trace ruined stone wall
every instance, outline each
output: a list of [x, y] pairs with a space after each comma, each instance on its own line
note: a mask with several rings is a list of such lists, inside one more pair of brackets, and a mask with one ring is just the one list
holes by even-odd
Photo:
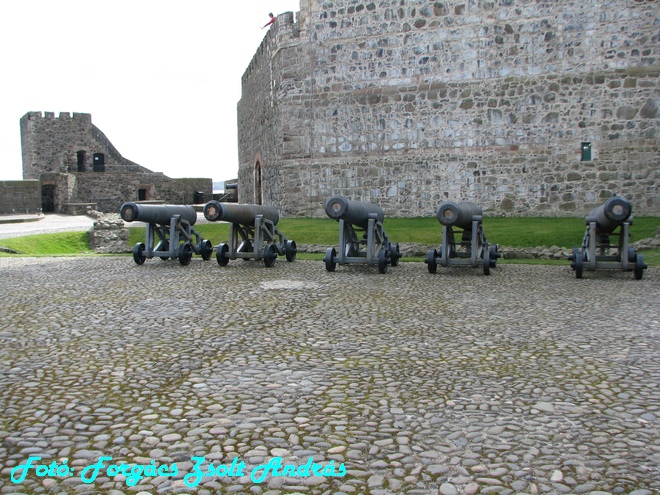
[[[212, 197], [212, 178], [172, 179], [161, 173], [153, 172], [123, 157], [101, 130], [92, 124], [91, 115], [82, 113], [60, 113], [58, 118], [51, 112], [29, 112], [20, 119], [24, 179], [41, 179], [43, 186], [54, 186], [54, 212], [68, 212], [67, 203], [94, 203], [102, 212], [117, 212], [124, 201], [138, 201], [140, 189], [145, 191], [146, 199], [178, 204], [193, 204], [195, 191], [203, 191], [206, 197]], [[95, 153], [102, 153], [104, 157], [104, 171], [94, 171], [93, 157]], [[83, 164], [84, 171], [79, 171], [79, 154], [84, 157]]]
[[92, 124], [91, 115], [86, 113], [73, 113], [61, 112], [57, 118], [53, 112], [28, 112], [20, 120], [24, 179], [38, 179], [40, 174], [46, 172], [70, 173], [78, 171], [78, 152], [84, 152], [84, 171], [93, 171], [93, 153], [103, 153], [105, 160], [105, 170], [109, 172], [125, 172], [129, 171], [144, 172], [148, 170], [122, 157], [102, 131]]
[[[637, 214], [660, 214], [659, 167], [660, 41], [658, 27], [660, 16], [656, 3], [618, 0], [548, 1], [517, 0], [441, 2], [419, 0], [364, 2], [354, 0], [302, 1], [298, 38], [293, 41], [274, 32], [267, 41], [268, 49], [257, 53], [243, 80], [243, 98], [239, 106], [240, 188], [246, 197], [253, 193], [255, 183], [247, 157], [260, 153], [264, 168], [275, 172], [261, 183], [265, 196], [286, 215], [323, 215], [322, 202], [333, 193], [378, 203], [392, 216], [429, 216], [443, 199], [476, 201], [491, 214], [528, 215], [581, 215], [613, 194], [624, 195], [632, 201]], [[269, 95], [267, 120], [260, 106], [248, 103], [259, 93]], [[241, 122], [249, 122], [251, 140], [242, 140], [246, 128]], [[276, 59], [275, 55], [284, 51], [288, 56]], [[590, 153], [583, 157], [583, 143]]]

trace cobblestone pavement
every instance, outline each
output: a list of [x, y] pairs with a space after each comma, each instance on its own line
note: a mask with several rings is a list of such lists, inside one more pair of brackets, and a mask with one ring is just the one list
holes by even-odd
[[[137, 267], [130, 257], [92, 257], [84, 258], [0, 258], [0, 277], [3, 291], [0, 309], [0, 493], [119, 494], [123, 493], [368, 494], [615, 494], [651, 495], [660, 491], [660, 270], [651, 267], [640, 282], [629, 273], [598, 270], [577, 281], [568, 266], [501, 265], [488, 278], [476, 269], [443, 269], [431, 276], [423, 263], [403, 263], [381, 276], [375, 267], [339, 266], [334, 274], [326, 272], [322, 262], [278, 260], [272, 270], [255, 261], [233, 261], [225, 268], [195, 257], [189, 266], [156, 259]], [[278, 458], [298, 469], [309, 461], [335, 468], [335, 476], [268, 476], [261, 484], [251, 478], [252, 468]], [[223, 475], [222, 464], [244, 462], [243, 476], [209, 476], [194, 485], [192, 457], [202, 457]], [[74, 474], [57, 476], [32, 468], [20, 483], [10, 482], [11, 471], [31, 456], [42, 457], [36, 464], [70, 466]], [[138, 478], [109, 468], [114, 464], [149, 465], [177, 467], [177, 475]], [[91, 472], [100, 456], [108, 456], [95, 478]]]

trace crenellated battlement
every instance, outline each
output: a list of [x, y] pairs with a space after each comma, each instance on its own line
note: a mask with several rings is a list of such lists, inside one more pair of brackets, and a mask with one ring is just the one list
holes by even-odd
[[87, 113], [67, 112], [60, 112], [57, 118], [55, 116], [55, 112], [48, 112], [32, 111], [27, 113], [20, 119], [23, 120], [38, 121], [42, 120], [51, 121], [62, 121], [64, 122], [73, 120], [73, 121], [91, 124], [91, 114]]

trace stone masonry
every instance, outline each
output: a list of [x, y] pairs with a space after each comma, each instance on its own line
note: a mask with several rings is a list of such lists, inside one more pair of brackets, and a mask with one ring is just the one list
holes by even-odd
[[658, 132], [660, 96], [659, 15], [656, 2], [615, 0], [553, 1], [540, 2], [528, 0], [470, 1], [383, 0], [378, 2], [302, 0], [297, 18], [290, 13], [279, 16], [242, 77], [243, 95], [238, 107], [240, 201], [273, 204], [288, 216], [323, 216], [323, 202], [334, 193], [380, 204], [390, 216], [429, 216], [442, 200], [475, 201], [490, 215], [551, 216], [581, 216], [613, 195], [623, 195], [633, 203], [636, 215], [660, 215]]
[[41, 205], [40, 182], [36, 180], [31, 180], [27, 181], [0, 181], [0, 215], [34, 213], [40, 211]]
[[91, 114], [61, 112], [57, 118], [53, 112], [28, 112], [20, 120], [23, 167], [23, 179], [41, 179], [45, 207], [43, 211], [71, 212], [69, 205], [85, 203], [104, 212], [117, 212], [124, 201], [153, 200], [178, 204], [193, 204], [196, 191], [203, 192], [206, 198], [212, 197], [212, 178], [173, 179], [159, 172], [154, 172], [123, 157], [101, 130], [92, 124]]

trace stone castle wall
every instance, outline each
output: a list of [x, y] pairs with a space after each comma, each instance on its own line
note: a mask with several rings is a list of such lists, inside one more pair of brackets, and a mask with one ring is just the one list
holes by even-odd
[[25, 181], [0, 181], [0, 215], [15, 214], [33, 214], [39, 212], [41, 208], [41, 183], [37, 180], [29, 180]]
[[28, 112], [20, 120], [21, 131], [24, 179], [37, 179], [41, 173], [48, 172], [66, 173], [78, 171], [78, 152], [84, 152], [84, 171], [92, 172], [93, 168], [93, 153], [103, 153], [105, 158], [105, 170], [109, 172], [150, 172], [150, 171], [123, 157], [112, 144], [102, 131], [93, 124], [90, 114], [61, 112], [57, 118], [53, 112]]
[[323, 215], [323, 201], [334, 193], [381, 204], [391, 216], [429, 216], [444, 199], [477, 201], [489, 214], [581, 216], [613, 194], [624, 195], [633, 202], [636, 214], [660, 215], [659, 166], [660, 110], [660, 14], [654, 2], [614, 0], [544, 1], [521, 0], [436, 2], [419, 0], [366, 2], [351, 0], [303, 0], [298, 18], [280, 16], [243, 76], [243, 96], [239, 105], [239, 176], [242, 201], [259, 195], [255, 165], [261, 168], [261, 198], [287, 215]]
[[[23, 160], [23, 179], [40, 179], [43, 186], [54, 188], [54, 212], [67, 212], [67, 204], [87, 203], [94, 204], [102, 212], [117, 212], [124, 201], [139, 201], [140, 190], [144, 191], [147, 200], [160, 200], [167, 203], [182, 204], [193, 204], [195, 191], [201, 191], [209, 199], [212, 195], [212, 178], [172, 179], [161, 173], [154, 172], [123, 157], [101, 130], [92, 124], [91, 115], [82, 113], [60, 113], [58, 118], [51, 112], [29, 112], [20, 119]], [[104, 171], [94, 171], [93, 157], [95, 153], [102, 153], [104, 157]], [[83, 159], [82, 171], [78, 168], [81, 155]]]

